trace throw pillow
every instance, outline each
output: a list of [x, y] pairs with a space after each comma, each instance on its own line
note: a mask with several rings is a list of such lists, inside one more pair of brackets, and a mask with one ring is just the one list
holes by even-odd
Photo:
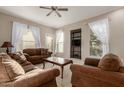
[[25, 72], [21, 65], [14, 60], [10, 59], [5, 59], [3, 63], [5, 66], [11, 80], [15, 80], [13, 79], [18, 76], [26, 74], [25, 73]]
[[23, 64], [27, 62], [27, 60], [25, 56], [22, 52], [18, 52], [11, 54], [11, 57], [19, 63], [19, 64]]
[[98, 67], [99, 67], [103, 70], [109, 71], [113, 71], [118, 72], [122, 62], [121, 61], [121, 60], [117, 55], [110, 53], [108, 54], [107, 54], [104, 56], [103, 57], [100, 61], [98, 65]]

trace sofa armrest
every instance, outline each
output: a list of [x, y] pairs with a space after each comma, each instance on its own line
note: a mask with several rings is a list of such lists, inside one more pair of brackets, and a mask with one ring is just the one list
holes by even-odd
[[[78, 83], [76, 82], [83, 83], [84, 80], [85, 82], [87, 81], [85, 79], [87, 79], [88, 77], [89, 81], [88, 79], [87, 82], [94, 81], [95, 81], [94, 84], [94, 86], [96, 82], [97, 87], [99, 84], [99, 86], [103, 84], [99, 82], [104, 82], [104, 86], [112, 85], [115, 86], [124, 86], [124, 73], [116, 72], [106, 71], [99, 69], [101, 68], [90, 66], [84, 65], [80, 65], [72, 64], [70, 68], [72, 72], [72, 83]], [[84, 77], [86, 78], [84, 79]], [[81, 85], [83, 85], [82, 83]]]
[[19, 87], [33, 87], [40, 86], [48, 82], [49, 82], [57, 77], [60, 73], [58, 69], [54, 68], [52, 69], [43, 70], [41, 69], [36, 69], [29, 72], [22, 76], [17, 77], [17, 78], [14, 82], [14, 86]]
[[48, 51], [47, 54], [49, 57], [52, 55], [52, 52]]
[[121, 66], [119, 70], [120, 73], [124, 73], [124, 66]]
[[95, 58], [86, 58], [84, 64], [87, 65], [93, 66], [97, 67], [100, 60], [101, 59]]

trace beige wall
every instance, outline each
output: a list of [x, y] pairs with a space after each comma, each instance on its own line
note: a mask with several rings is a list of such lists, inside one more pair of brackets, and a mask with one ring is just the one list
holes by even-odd
[[[110, 52], [116, 53], [117, 54], [122, 58], [124, 59], [124, 46], [123, 42], [124, 38], [124, 9], [122, 9], [117, 11], [109, 13], [99, 16], [86, 20], [76, 23], [65, 26], [59, 29], [63, 29], [64, 30], [65, 40], [64, 49], [64, 53], [60, 55], [63, 57], [69, 58], [70, 56], [70, 30], [81, 28], [82, 30], [82, 60], [86, 59], [84, 58], [88, 56], [89, 56], [89, 44], [90, 34], [89, 36], [90, 29], [87, 23], [91, 21], [96, 21], [94, 20], [100, 19], [106, 17], [108, 17], [110, 22]], [[41, 29], [41, 41], [42, 47], [45, 47], [45, 33], [50, 33], [54, 35], [55, 31], [55, 29], [41, 25], [37, 24], [38, 23], [33, 22], [23, 19], [14, 17], [0, 13], [0, 44], [1, 46], [4, 41], [11, 41], [12, 22], [14, 21], [21, 22], [26, 24], [39, 26]], [[1, 48], [0, 51], [3, 51]]]
[[[11, 16], [1, 13], [0, 14], [0, 47], [4, 41], [11, 41], [11, 38], [12, 34], [11, 36], [12, 28], [12, 22], [14, 21], [19, 22], [30, 25], [37, 26], [41, 28], [41, 43], [42, 45], [40, 46], [45, 47], [45, 35], [46, 33], [50, 33], [54, 35], [55, 33], [55, 29], [41, 25], [34, 22], [33, 22], [23, 19]], [[0, 49], [1, 52], [2, 50], [2, 52], [6, 50], [4, 49]]]
[[88, 25], [88, 22], [94, 21], [99, 19], [107, 17], [109, 18], [110, 28], [110, 38], [109, 36], [110, 40], [110, 52], [117, 54], [122, 58], [124, 59], [124, 42], [123, 44], [124, 36], [124, 9], [120, 9], [122, 10], [118, 10], [114, 12], [109, 13], [102, 15], [89, 19], [76, 23], [65, 26], [61, 28], [58, 29], [63, 29], [63, 30], [65, 34], [65, 38], [64, 53], [60, 55], [63, 57], [68, 57], [69, 59], [70, 55], [70, 30], [78, 29], [81, 28], [82, 30], [82, 61], [86, 58], [84, 57], [90, 56], [89, 53], [90, 53], [89, 48], [90, 33], [90, 29]]
[[117, 11], [116, 11], [112, 13], [109, 15], [110, 21], [110, 51], [119, 55], [120, 55], [120, 56], [124, 61], [124, 9], [122, 9]]

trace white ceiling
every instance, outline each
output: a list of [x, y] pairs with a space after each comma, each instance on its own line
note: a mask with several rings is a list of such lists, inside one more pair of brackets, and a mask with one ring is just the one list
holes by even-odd
[[51, 11], [50, 10], [42, 9], [37, 6], [0, 6], [0, 12], [1, 12], [14, 16], [23, 18], [39, 23], [43, 25], [49, 26], [54, 28], [58, 28], [63, 26], [66, 25], [74, 23], [88, 18], [100, 15], [104, 13], [112, 11], [121, 7], [111, 6], [63, 6], [69, 9], [69, 11], [68, 12], [64, 12], [60, 11], [60, 13], [62, 16], [61, 18], [59, 17], [54, 13], [53, 12], [50, 16], [46, 16], [47, 13]]

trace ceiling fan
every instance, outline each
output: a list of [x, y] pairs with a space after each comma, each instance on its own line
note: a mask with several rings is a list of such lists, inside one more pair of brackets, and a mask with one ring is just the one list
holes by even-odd
[[61, 17], [61, 14], [57, 11], [68, 11], [68, 8], [60, 8], [56, 6], [46, 7], [40, 6], [40, 8], [51, 10], [46, 16], [48, 16], [54, 12], [60, 17]]

